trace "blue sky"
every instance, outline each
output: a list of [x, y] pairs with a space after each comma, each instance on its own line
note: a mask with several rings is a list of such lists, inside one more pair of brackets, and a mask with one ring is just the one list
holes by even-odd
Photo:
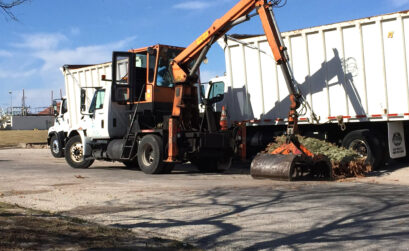
[[[22, 88], [26, 89], [26, 103], [32, 107], [47, 106], [51, 103], [51, 89], [57, 97], [60, 89], [64, 89], [64, 81], [59, 68], [65, 64], [90, 64], [111, 61], [112, 50], [126, 50], [160, 43], [181, 46], [187, 46], [217, 19], [230, 9], [238, 0], [89, 0], [33, 0], [15, 8], [13, 13], [19, 18], [17, 23], [0, 14], [0, 107], [5, 108], [11, 104], [9, 90], [13, 92], [13, 105], [21, 105]], [[274, 11], [281, 31], [286, 31], [377, 15], [409, 9], [409, 0], [288, 0], [287, 5]], [[208, 55], [209, 63], [201, 68], [204, 80], [224, 73], [225, 69], [223, 52], [216, 43]], [[249, 22], [236, 27], [229, 33], [259, 34], [263, 32], [257, 17]]]

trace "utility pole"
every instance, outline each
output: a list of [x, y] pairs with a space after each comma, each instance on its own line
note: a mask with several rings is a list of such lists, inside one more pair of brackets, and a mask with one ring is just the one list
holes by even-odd
[[25, 92], [23, 88], [22, 104], [22, 115], [24, 116], [28, 114], [26, 114], [27, 112], [25, 100]]
[[53, 101], [54, 99], [53, 94], [53, 90], [51, 90], [51, 101], [50, 110], [49, 110], [51, 114], [54, 114], [54, 110]]
[[12, 100], [12, 91], [9, 91], [11, 101], [10, 102], [10, 115], [13, 115], [13, 111]]

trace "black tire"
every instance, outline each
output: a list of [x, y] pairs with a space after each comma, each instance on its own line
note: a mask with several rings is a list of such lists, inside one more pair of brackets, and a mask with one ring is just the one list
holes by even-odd
[[131, 169], [140, 170], [140, 169], [137, 159], [133, 159], [135, 160], [130, 161], [132, 160], [127, 160], [121, 162], [126, 166], [127, 169]]
[[50, 149], [52, 154], [55, 158], [59, 158], [64, 157], [64, 153], [62, 145], [57, 136], [57, 135], [54, 134], [51, 138], [50, 141]]
[[83, 155], [83, 148], [81, 140], [81, 137], [78, 135], [69, 139], [66, 145], [65, 150], [65, 158], [68, 164], [73, 168], [79, 168], [84, 169], [90, 167], [94, 161], [93, 159], [89, 160], [84, 160]]
[[377, 169], [384, 166], [385, 162], [385, 153], [384, 148], [382, 144], [381, 137], [379, 137], [377, 133], [372, 132], [368, 129], [359, 130], [353, 131], [347, 134], [344, 138], [342, 142], [343, 147], [355, 150], [364, 157], [366, 156], [366, 162], [371, 165], [373, 169]]
[[143, 137], [139, 145], [138, 144], [138, 149], [137, 156], [139, 165], [142, 171], [147, 174], [158, 174], [163, 173], [164, 169], [164, 164], [163, 159], [164, 155], [163, 142], [161, 138], [156, 135], [150, 134]]

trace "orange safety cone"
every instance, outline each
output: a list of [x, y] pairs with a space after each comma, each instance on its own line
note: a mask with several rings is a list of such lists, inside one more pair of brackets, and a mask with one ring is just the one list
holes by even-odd
[[220, 127], [222, 131], [224, 131], [228, 130], [228, 127], [227, 114], [225, 106], [222, 106], [222, 108], [220, 120]]

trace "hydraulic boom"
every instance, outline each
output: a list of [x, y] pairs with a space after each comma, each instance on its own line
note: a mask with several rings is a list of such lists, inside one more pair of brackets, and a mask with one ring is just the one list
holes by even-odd
[[[290, 156], [286, 158], [288, 163], [283, 165], [284, 159], [280, 157], [280, 164], [278, 170], [276, 158], [280, 155], [287, 155], [302, 156], [306, 163], [315, 156], [300, 144], [295, 136], [297, 132], [298, 115], [297, 111], [302, 101], [302, 96], [297, 90], [291, 69], [288, 60], [285, 47], [272, 10], [276, 2], [264, 0], [241, 0], [221, 18], [216, 20], [211, 26], [172, 61], [170, 66], [174, 82], [176, 85], [172, 114], [169, 123], [169, 138], [170, 146], [168, 149], [168, 161], [175, 161], [178, 153], [178, 147], [176, 144], [176, 132], [179, 124], [187, 124], [184, 120], [183, 114], [190, 111], [189, 95], [191, 95], [193, 84], [197, 82], [197, 73], [200, 65], [205, 58], [208, 51], [212, 45], [214, 43], [236, 25], [249, 20], [252, 16], [259, 15], [266, 36], [276, 62], [281, 68], [289, 91], [291, 103], [288, 120], [287, 135], [287, 143], [268, 156], [264, 156], [262, 164], [258, 163], [257, 158], [253, 161], [252, 168], [252, 175], [255, 177], [266, 177], [291, 178], [294, 172], [294, 163], [296, 158]], [[255, 14], [250, 13], [255, 10]]]

